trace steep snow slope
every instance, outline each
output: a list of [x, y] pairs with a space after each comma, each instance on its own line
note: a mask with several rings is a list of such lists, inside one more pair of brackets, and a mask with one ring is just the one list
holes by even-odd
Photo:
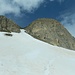
[[11, 37], [12, 36], [7, 36], [3, 35], [7, 32], [0, 32], [0, 75], [75, 75], [75, 52], [71, 50], [66, 49], [59, 47], [53, 46], [49, 44], [43, 42], [36, 39], [35, 39], [26, 33], [22, 30], [21, 29], [21, 33], [10, 33], [14, 35]]

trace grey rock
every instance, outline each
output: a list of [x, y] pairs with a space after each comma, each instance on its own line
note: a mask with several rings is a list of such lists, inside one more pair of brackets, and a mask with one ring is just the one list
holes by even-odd
[[6, 18], [5, 16], [0, 16], [0, 31], [5, 32], [15, 32], [19, 33], [20, 31], [20, 27], [11, 20]]
[[4, 35], [9, 36], [13, 36], [13, 35], [9, 33], [5, 33]]
[[31, 23], [29, 26], [25, 27], [26, 32], [32, 36], [38, 39], [48, 43], [54, 45], [61, 47], [63, 47], [69, 49], [75, 50], [75, 38], [68, 32], [66, 28], [65, 29], [63, 25], [62, 25], [57, 21], [53, 19], [52, 19], [43, 18], [39, 19]]

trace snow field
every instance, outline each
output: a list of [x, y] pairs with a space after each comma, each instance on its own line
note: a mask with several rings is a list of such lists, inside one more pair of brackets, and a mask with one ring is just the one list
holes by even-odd
[[12, 36], [7, 36], [3, 35], [7, 32], [0, 32], [0, 75], [75, 75], [75, 51], [70, 50], [63, 48], [55, 46], [53, 46], [44, 42], [40, 41], [36, 39], [35, 39], [28, 34], [23, 31], [25, 30], [21, 30], [21, 33], [10, 33], [14, 36], [10, 37]]

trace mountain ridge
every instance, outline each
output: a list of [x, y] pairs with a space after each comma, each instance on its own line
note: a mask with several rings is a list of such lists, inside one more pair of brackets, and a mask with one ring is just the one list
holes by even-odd
[[48, 43], [54, 45], [66, 48], [75, 50], [75, 39], [68, 31], [61, 23], [56, 20], [47, 18], [40, 18], [42, 19], [38, 19], [34, 21], [29, 25], [26, 27], [25, 28], [26, 32], [35, 38], [36, 38], [43, 41]]
[[[70, 49], [75, 50], [75, 39], [67, 30], [61, 23], [54, 19], [46, 18], [42, 18], [38, 19], [34, 21], [26, 27], [21, 29], [24, 29], [27, 33], [35, 38], [50, 44], [57, 46], [66, 48]], [[13, 32], [20, 33], [20, 31], [21, 27], [19, 26], [11, 20], [9, 19], [4, 16], [0, 16], [0, 31], [3, 32]], [[9, 35], [11, 34], [6, 34]]]
[[5, 32], [18, 32], [19, 34], [20, 30], [20, 26], [19, 26], [11, 20], [2, 15], [1, 17], [0, 15], [0, 31]]

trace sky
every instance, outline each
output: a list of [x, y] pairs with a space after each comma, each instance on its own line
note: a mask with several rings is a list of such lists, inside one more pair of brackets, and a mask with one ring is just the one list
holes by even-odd
[[31, 22], [39, 18], [52, 18], [57, 20], [62, 23], [62, 26], [63, 24], [65, 28], [67, 28], [70, 33], [74, 36], [75, 36], [75, 7], [74, 9], [75, 5], [75, 0], [0, 0], [0, 15], [2, 15], [6, 16], [6, 17], [11, 19], [19, 25], [19, 26], [24, 27], [28, 26]]

